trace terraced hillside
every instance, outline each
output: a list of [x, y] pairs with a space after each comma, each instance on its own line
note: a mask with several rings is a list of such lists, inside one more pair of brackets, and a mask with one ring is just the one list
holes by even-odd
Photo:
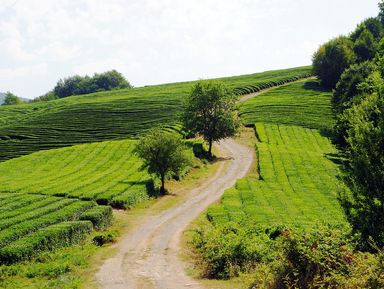
[[215, 224], [223, 224], [229, 221], [239, 222], [244, 220], [263, 225], [280, 225], [311, 226], [316, 223], [341, 223], [345, 221], [337, 200], [336, 195], [339, 184], [337, 177], [339, 159], [338, 152], [327, 138], [321, 132], [330, 129], [332, 122], [330, 102], [331, 93], [321, 90], [315, 80], [306, 80], [276, 88], [247, 101], [240, 107], [243, 120], [247, 124], [253, 121], [258, 121], [255, 125], [260, 178], [249, 177], [238, 181], [234, 187], [226, 191], [220, 204], [214, 205], [209, 208], [207, 215], [209, 220]]
[[[177, 121], [184, 97], [190, 92], [192, 82], [178, 83], [96, 93], [88, 95], [70, 97], [63, 99], [42, 103], [38, 103], [19, 106], [0, 107], [0, 160], [5, 160], [37, 151], [83, 143], [94, 142], [106, 140], [133, 138], [144, 131], [158, 124], [167, 124], [171, 126]], [[308, 76], [311, 67], [296, 68], [232, 77], [221, 79], [240, 94], [255, 91], [259, 89], [295, 80], [300, 77]]]
[[141, 162], [132, 152], [136, 141], [132, 140], [120, 140], [78, 145], [69, 147], [42, 151], [0, 163], [0, 264], [9, 264], [36, 256], [41, 252], [78, 243], [84, 239], [91, 230], [105, 227], [112, 221], [112, 206], [118, 208], [130, 208], [148, 198], [152, 182], [149, 175], [144, 171], [140, 170]]
[[252, 125], [257, 122], [267, 122], [279, 124], [297, 125], [310, 128], [314, 128], [322, 130], [327, 130], [333, 126], [333, 116], [330, 104], [330, 100], [332, 92], [321, 87], [317, 81], [314, 79], [309, 81], [305, 80], [300, 81], [273, 89], [249, 100], [241, 104], [240, 109], [240, 115], [243, 122], [247, 125]]
[[9, 264], [35, 256], [43, 251], [79, 243], [94, 227], [98, 228], [109, 223], [112, 216], [112, 211], [110, 206], [96, 206], [96, 203], [92, 201], [82, 201], [77, 199], [73, 199], [35, 194], [30, 194], [0, 193], [0, 264]]
[[134, 140], [122, 140], [118, 141], [107, 141], [37, 152], [30, 155], [13, 159], [0, 164], [0, 192], [5, 192], [27, 194], [33, 194], [75, 198], [82, 200], [91, 200], [101, 204], [107, 204], [119, 208], [130, 208], [144, 199], [148, 198], [147, 187], [150, 183], [150, 176], [144, 171], [140, 170], [142, 162], [132, 153], [135, 144]]

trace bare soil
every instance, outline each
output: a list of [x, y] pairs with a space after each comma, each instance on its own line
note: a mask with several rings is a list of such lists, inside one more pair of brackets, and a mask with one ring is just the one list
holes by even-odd
[[182, 233], [189, 224], [211, 204], [219, 200], [225, 190], [233, 186], [237, 179], [244, 177], [251, 168], [254, 158], [254, 153], [252, 149], [232, 139], [228, 139], [216, 144], [220, 154], [219, 159], [220, 165], [214, 176], [188, 192], [184, 201], [152, 216], [143, 216], [142, 220], [128, 232], [117, 245], [117, 253], [111, 258], [106, 260], [96, 275], [98, 286], [102, 288], [114, 289], [121, 288], [158, 288], [162, 289], [199, 288], [203, 287], [198, 281], [191, 278], [185, 272], [186, 264], [179, 258]]

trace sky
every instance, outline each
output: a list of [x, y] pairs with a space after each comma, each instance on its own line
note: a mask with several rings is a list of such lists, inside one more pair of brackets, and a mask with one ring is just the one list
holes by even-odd
[[351, 32], [360, 21], [378, 14], [377, 0], [190, 0], [6, 0], [0, 0], [0, 92], [10, 91], [21, 97], [34, 98], [51, 90], [59, 79], [74, 75], [91, 75], [115, 69], [122, 73], [132, 85], [137, 86], [246, 74], [270, 70], [309, 65], [314, 51], [324, 42], [334, 37]]

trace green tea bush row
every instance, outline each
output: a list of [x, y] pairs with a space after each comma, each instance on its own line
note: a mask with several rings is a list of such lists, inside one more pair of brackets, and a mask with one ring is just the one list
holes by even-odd
[[0, 223], [5, 219], [13, 218], [14, 217], [23, 214], [27, 212], [31, 212], [39, 208], [49, 205], [54, 202], [56, 202], [60, 200], [61, 199], [57, 197], [45, 196], [40, 200], [36, 200], [34, 203], [28, 204], [22, 207], [8, 211], [9, 212], [4, 212], [0, 214]]
[[[260, 178], [246, 178], [238, 180], [235, 187], [226, 190], [219, 205], [212, 206], [208, 209], [207, 216], [210, 221], [215, 224], [222, 224], [229, 221], [240, 222], [244, 220], [252, 220], [260, 224], [270, 225], [275, 224], [299, 224], [303, 226], [310, 226], [315, 223], [321, 222], [326, 223], [344, 223], [343, 215], [337, 200], [337, 189], [340, 184], [337, 178], [338, 166], [332, 160], [337, 161], [337, 151], [328, 139], [322, 136], [318, 131], [300, 127], [262, 123], [257, 123], [255, 127], [258, 132], [259, 138], [257, 145], [259, 156]], [[330, 160], [327, 155], [332, 156]]]
[[[30, 194], [39, 194], [39, 196], [25, 195], [25, 199], [32, 198], [43, 198], [40, 194], [74, 198], [85, 200], [93, 200], [102, 205], [111, 205], [118, 208], [129, 208], [141, 201], [147, 199], [148, 192], [135, 188], [135, 186], [142, 186], [150, 177], [146, 171], [140, 170], [142, 163], [132, 152], [135, 142], [131, 139], [121, 141], [110, 141], [76, 146], [55, 150], [43, 151], [19, 158], [0, 163], [0, 190], [19, 192]], [[14, 207], [26, 202], [23, 197], [19, 197], [20, 201], [11, 201]]]
[[16, 241], [11, 244], [0, 249], [0, 264], [10, 264], [35, 257], [40, 253], [44, 251], [51, 250], [76, 244], [82, 241], [88, 233], [92, 231], [92, 223], [89, 221], [73, 221], [71, 222], [64, 222], [47, 227], [26, 236]]
[[234, 89], [234, 93], [238, 95], [242, 95], [249, 94], [261, 91], [262, 90], [285, 84], [296, 81], [301, 79], [310, 77], [312, 75], [308, 73], [305, 74], [288, 78], [276, 81], [272, 81], [263, 83], [259, 83], [256, 85], [249, 85], [242, 87], [237, 87]]
[[19, 194], [16, 194], [11, 198], [6, 198], [5, 200], [1, 200], [0, 203], [0, 214], [4, 212], [8, 212], [25, 206], [33, 202], [36, 202], [44, 198], [44, 196], [40, 195]]
[[54, 201], [56, 202], [50, 204], [46, 204], [45, 206], [32, 210], [29, 208], [22, 213], [14, 217], [10, 217], [5, 219], [0, 220], [0, 230], [3, 230], [8, 227], [32, 219], [36, 219], [40, 217], [59, 210], [60, 209], [76, 201], [73, 199], [61, 199], [59, 200]]
[[112, 221], [112, 207], [108, 206], [107, 206], [97, 205], [99, 206], [95, 206], [90, 209], [86, 211], [80, 216], [80, 220], [87, 220], [91, 221], [95, 229], [99, 230], [104, 228], [110, 225]]
[[81, 214], [86, 210], [90, 208], [95, 205], [93, 202], [90, 202], [73, 200], [75, 201], [66, 206], [58, 210], [42, 216], [38, 218], [25, 221], [11, 226], [5, 229], [0, 231], [0, 248], [5, 246], [9, 244], [26, 235], [53, 224], [61, 222], [66, 221], [78, 220]]

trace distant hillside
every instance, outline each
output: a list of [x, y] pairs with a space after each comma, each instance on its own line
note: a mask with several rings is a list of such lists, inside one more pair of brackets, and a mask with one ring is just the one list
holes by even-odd
[[[176, 83], [101, 92], [87, 95], [74, 96], [52, 101], [36, 103], [20, 106], [0, 106], [0, 161], [31, 153], [39, 150], [70, 146], [76, 144], [108, 140], [133, 138], [147, 130], [160, 124], [170, 126], [178, 122], [178, 116], [181, 111], [183, 100], [190, 92], [193, 82]], [[308, 66], [232, 77], [220, 78], [230, 87], [239, 93], [250, 93], [265, 88], [295, 80], [308, 75], [312, 68]]]

